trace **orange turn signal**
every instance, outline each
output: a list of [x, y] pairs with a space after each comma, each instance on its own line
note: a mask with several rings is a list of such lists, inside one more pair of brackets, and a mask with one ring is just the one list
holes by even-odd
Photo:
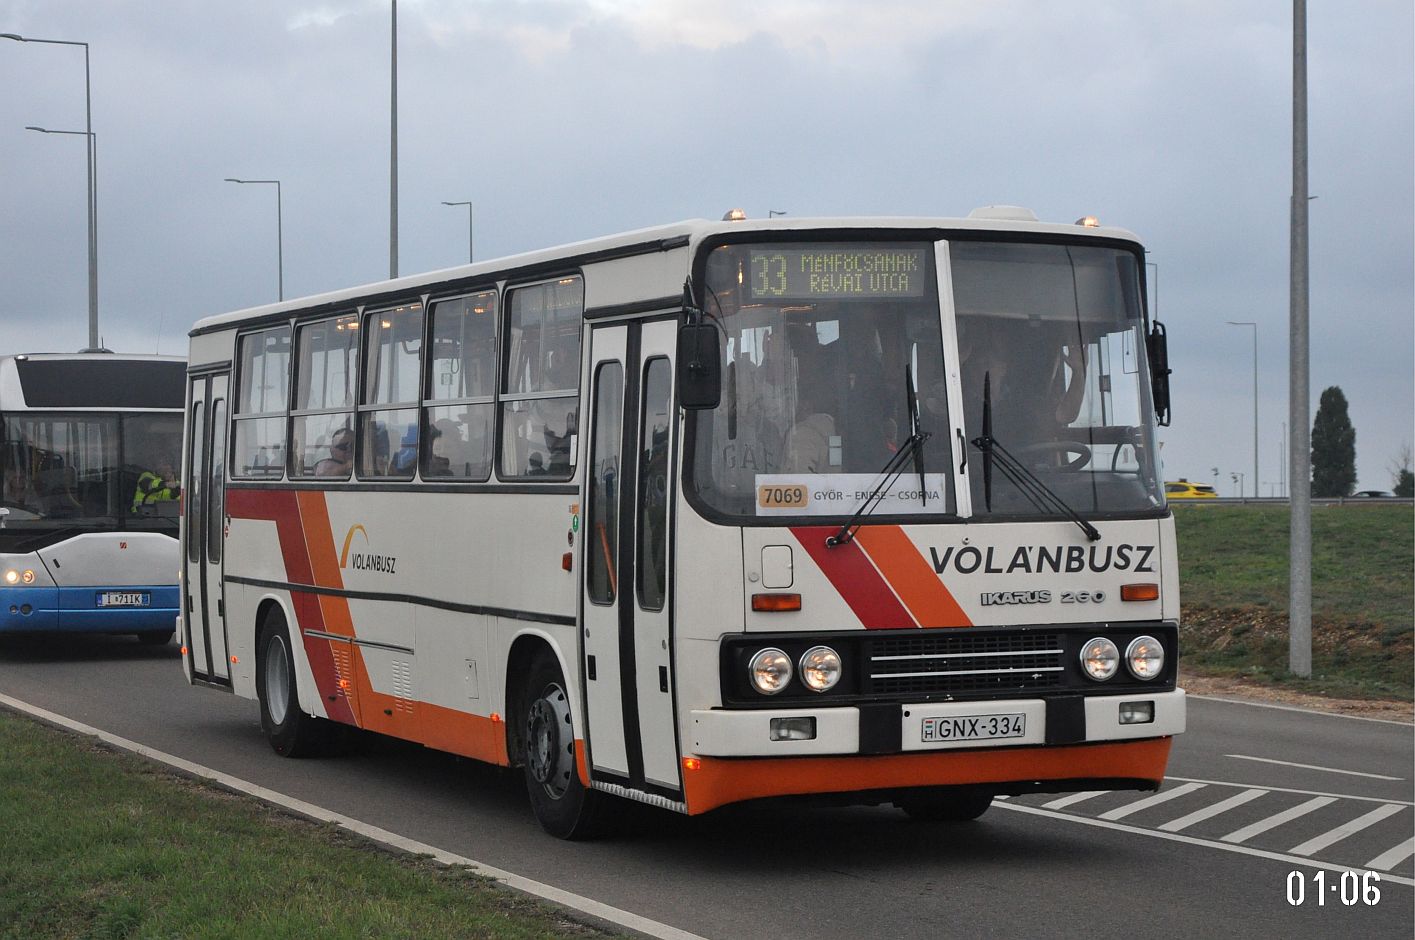
[[798, 611], [802, 609], [802, 599], [799, 593], [759, 593], [752, 596], [752, 610], [759, 612], [769, 612]]
[[1159, 599], [1159, 585], [1155, 583], [1136, 583], [1121, 586], [1121, 600], [1126, 601], [1155, 601]]
[[694, 771], [701, 769], [701, 760], [697, 758], [689, 757], [688, 758], [684, 758], [682, 762], [685, 770]]
[[573, 555], [571, 552], [565, 552], [562, 556], [562, 569], [566, 571], [572, 571]]

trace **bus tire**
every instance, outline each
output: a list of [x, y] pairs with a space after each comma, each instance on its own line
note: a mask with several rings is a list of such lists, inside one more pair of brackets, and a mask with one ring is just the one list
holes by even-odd
[[139, 642], [144, 645], [165, 645], [171, 641], [174, 631], [152, 631], [140, 633], [136, 635]]
[[570, 705], [564, 682], [557, 664], [547, 656], [541, 655], [534, 660], [528, 673], [519, 718], [522, 746], [521, 760], [528, 794], [537, 820], [548, 833], [562, 839], [577, 840], [592, 838], [603, 830], [603, 795], [585, 787], [579, 778]]
[[310, 756], [321, 751], [328, 736], [326, 723], [305, 713], [299, 702], [295, 679], [295, 668], [289, 633], [283, 613], [278, 607], [272, 607], [266, 616], [260, 636], [256, 679], [262, 726], [273, 749], [282, 756], [291, 757]]
[[991, 805], [994, 796], [991, 792], [968, 787], [940, 787], [919, 790], [897, 800], [894, 804], [915, 820], [929, 822], [961, 822], [975, 820], [984, 814]]

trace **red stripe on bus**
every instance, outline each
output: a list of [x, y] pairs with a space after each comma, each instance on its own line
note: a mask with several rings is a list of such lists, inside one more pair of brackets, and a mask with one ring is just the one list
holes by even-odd
[[790, 530], [852, 610], [866, 629], [908, 628], [918, 625], [856, 541], [828, 548], [825, 540], [836, 533], [836, 527], [794, 527]]

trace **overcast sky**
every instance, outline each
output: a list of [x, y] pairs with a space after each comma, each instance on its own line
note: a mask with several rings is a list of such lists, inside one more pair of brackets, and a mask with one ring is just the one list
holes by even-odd
[[[1224, 321], [1258, 322], [1261, 492], [1278, 482], [1281, 426], [1288, 419], [1288, 206], [1291, 189], [1291, 3], [1287, 0], [1124, 2], [885, 0], [404, 0], [399, 5], [400, 273], [457, 265], [467, 257], [467, 211], [440, 202], [474, 200], [478, 260], [743, 207], [749, 214], [962, 216], [981, 204], [1027, 205], [1045, 220], [1069, 222], [1086, 213], [1139, 234], [1157, 267], [1160, 315], [1171, 331], [1175, 425], [1162, 433], [1167, 476], [1213, 481], [1232, 494], [1231, 472], [1252, 476], [1252, 331]], [[225, 184], [224, 177], [282, 180], [285, 296], [291, 297], [379, 280], [389, 273], [389, 3], [384, 0], [181, 2], [174, 0], [0, 0], [0, 33], [89, 42], [98, 162], [100, 330], [109, 348], [184, 354], [186, 330], [197, 318], [276, 299], [275, 187]], [[1412, 439], [1415, 357], [1415, 106], [1411, 0], [1309, 4], [1312, 415], [1323, 387], [1341, 385], [1352, 407], [1361, 488], [1390, 488], [1389, 465]], [[85, 168], [82, 137], [27, 133], [25, 125], [84, 129], [83, 55], [81, 48], [0, 41], [0, 285], [0, 352], [75, 350], [87, 343]]]

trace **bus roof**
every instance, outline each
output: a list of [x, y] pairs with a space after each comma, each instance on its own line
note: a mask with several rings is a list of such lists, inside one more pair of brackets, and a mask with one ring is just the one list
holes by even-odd
[[371, 282], [348, 288], [200, 318], [189, 332], [193, 336], [252, 320], [263, 320], [282, 313], [294, 313], [313, 307], [334, 307], [374, 296], [406, 294], [450, 281], [469, 281], [543, 267], [558, 261], [572, 264], [636, 253], [690, 246], [716, 236], [748, 232], [835, 231], [857, 229], [934, 232], [963, 231], [990, 232], [1138, 242], [1136, 235], [1124, 229], [1096, 225], [1093, 218], [1067, 224], [1039, 222], [1029, 210], [1008, 206], [994, 206], [976, 210], [967, 218], [923, 217], [863, 217], [742, 219], [733, 221], [688, 220], [392, 279]]
[[157, 410], [181, 410], [184, 406], [186, 359], [181, 356], [103, 353], [41, 353], [0, 356], [0, 409], [9, 412], [28, 410], [104, 411]]

